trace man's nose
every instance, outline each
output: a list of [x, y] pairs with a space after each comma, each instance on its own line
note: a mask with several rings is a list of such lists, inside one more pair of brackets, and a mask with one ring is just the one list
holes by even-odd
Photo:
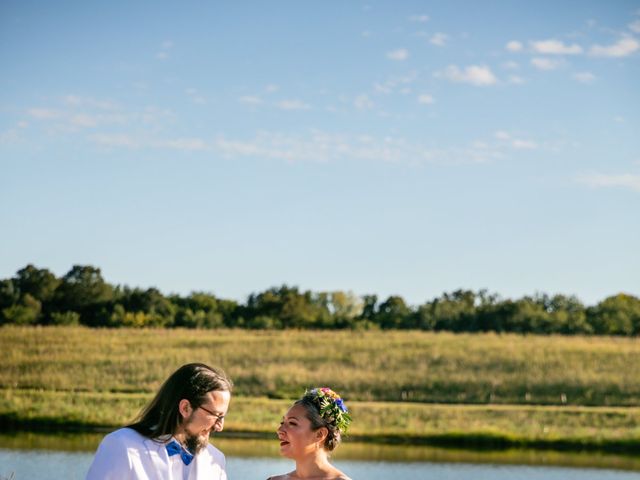
[[215, 431], [220, 432], [223, 430], [224, 426], [224, 419], [220, 419], [215, 423], [214, 428]]

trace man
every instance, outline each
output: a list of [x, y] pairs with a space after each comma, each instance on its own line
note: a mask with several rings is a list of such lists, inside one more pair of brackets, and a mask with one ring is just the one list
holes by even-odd
[[225, 458], [221, 451], [209, 444], [210, 433], [222, 431], [231, 396], [232, 382], [222, 371], [203, 364], [194, 363], [182, 366], [167, 379], [154, 398], [142, 411], [137, 422], [108, 434], [101, 443], [87, 475], [87, 480], [163, 479], [180, 480], [226, 480]]

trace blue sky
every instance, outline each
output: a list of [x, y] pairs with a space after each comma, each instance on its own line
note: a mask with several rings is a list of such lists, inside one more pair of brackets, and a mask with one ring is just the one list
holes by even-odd
[[315, 291], [348, 290], [357, 294], [400, 295], [414, 305], [458, 288], [485, 289], [512, 298], [538, 292], [574, 294], [589, 305], [617, 292], [640, 293], [640, 1], [348, 2], [41, 2], [4, 0], [0, 6], [0, 251], [0, 278], [8, 278], [29, 262], [63, 276], [75, 263], [99, 266], [108, 282], [185, 294], [196, 289], [243, 301], [248, 294], [286, 283]]

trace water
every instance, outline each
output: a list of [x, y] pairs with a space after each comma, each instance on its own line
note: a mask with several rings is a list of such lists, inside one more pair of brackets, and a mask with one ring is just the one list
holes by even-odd
[[[351, 443], [345, 442], [335, 453], [333, 463], [355, 480], [389, 480], [463, 480], [640, 480], [640, 459], [636, 457], [590, 453], [567, 453], [524, 450], [490, 451], [476, 451], [410, 446], [388, 446]], [[101, 438], [101, 434], [75, 434], [55, 435], [24, 433], [0, 434], [0, 480], [83, 479], [93, 458], [93, 454]], [[271, 475], [291, 471], [294, 463], [278, 456], [278, 443], [271, 440], [255, 440], [224, 438], [217, 438], [213, 441], [227, 456], [227, 469], [230, 480], [264, 480]]]
[[[392, 478], [396, 480], [436, 479], [441, 480], [575, 480], [640, 480], [640, 473], [600, 469], [561, 467], [452, 463], [370, 461], [359, 460], [341, 460], [333, 462], [354, 479], [380, 480]], [[84, 452], [28, 451], [20, 450], [0, 449], [0, 479], [28, 480], [63, 479], [83, 479], [91, 463], [93, 454]], [[271, 475], [292, 470], [292, 462], [285, 459], [228, 457], [228, 472], [229, 479], [256, 480], [264, 480]]]

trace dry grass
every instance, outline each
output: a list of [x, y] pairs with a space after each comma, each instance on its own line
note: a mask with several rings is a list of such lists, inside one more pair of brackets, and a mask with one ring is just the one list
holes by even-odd
[[640, 376], [632, 366], [640, 364], [640, 342], [635, 338], [536, 336], [415, 332], [348, 332], [212, 330], [100, 330], [77, 327], [2, 327], [0, 331], [0, 348], [4, 353], [0, 384], [2, 388], [98, 392], [152, 392], [180, 364], [199, 361], [223, 367], [235, 381], [237, 396], [297, 397], [307, 386], [330, 385], [350, 400], [468, 403], [607, 405], [640, 406]]

